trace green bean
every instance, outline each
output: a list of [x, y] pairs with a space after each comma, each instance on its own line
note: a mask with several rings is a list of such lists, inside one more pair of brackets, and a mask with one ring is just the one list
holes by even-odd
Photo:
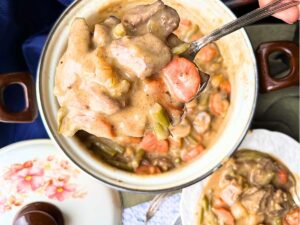
[[208, 210], [209, 204], [208, 199], [206, 195], [204, 195], [200, 203], [201, 210], [200, 213], [200, 224], [203, 224], [204, 220], [204, 216], [205, 212], [209, 211]]
[[205, 211], [208, 211], [209, 207], [209, 201], [206, 195], [205, 194], [201, 202], [201, 205]]
[[169, 130], [161, 125], [162, 124], [156, 123], [154, 122], [152, 125], [154, 132], [158, 140], [164, 140], [168, 138], [169, 136]]
[[126, 34], [126, 32], [124, 26], [123, 27], [122, 23], [121, 23], [117, 25], [113, 28], [112, 33], [115, 38], [120, 38], [125, 36]]
[[200, 220], [200, 225], [202, 225], [204, 221], [204, 210], [202, 206], [200, 209], [200, 215], [199, 222]]
[[92, 150], [97, 151], [102, 151], [108, 155], [108, 156], [113, 157], [117, 154], [117, 151], [116, 151], [108, 146], [104, 144], [99, 142], [95, 142], [92, 146]]
[[122, 162], [110, 159], [107, 159], [106, 161], [113, 166], [114, 166], [121, 169], [132, 172], [133, 170], [133, 169], [129, 164]]
[[175, 55], [179, 55], [183, 53], [188, 49], [189, 49], [190, 45], [189, 43], [183, 43], [173, 48], [172, 49], [172, 54]]
[[104, 148], [109, 148], [117, 152], [118, 153], [123, 154], [125, 150], [125, 148], [119, 145], [111, 140], [104, 138], [99, 138], [100, 142], [99, 140], [100, 145], [106, 147]]
[[131, 166], [135, 169], [138, 168], [141, 163], [141, 161], [142, 161], [145, 154], [144, 150], [143, 149], [139, 149], [136, 153], [133, 160], [131, 164], [133, 165]]
[[170, 124], [169, 118], [168, 117], [164, 109], [160, 104], [156, 103], [155, 103], [153, 107], [150, 109], [149, 113], [152, 120], [157, 123], [161, 125], [165, 128], [168, 128]]
[[205, 223], [206, 221], [205, 225], [217, 225], [219, 224], [217, 219], [215, 215], [214, 215], [212, 211], [210, 211], [206, 213], [205, 216]]

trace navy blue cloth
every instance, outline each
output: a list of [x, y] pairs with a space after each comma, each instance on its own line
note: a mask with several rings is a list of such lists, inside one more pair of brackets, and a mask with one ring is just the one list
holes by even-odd
[[[40, 55], [48, 33], [54, 23], [66, 6], [70, 4], [73, 0], [0, 0], [0, 76], [5, 73], [23, 71], [30, 71], [35, 80], [36, 76], [36, 71]], [[26, 124], [10, 124], [0, 123], [0, 147], [19, 141], [29, 139], [44, 138], [48, 137], [40, 117], [40, 115], [34, 123]], [[22, 98], [18, 91], [17, 87], [7, 88], [5, 95], [8, 98], [6, 102], [9, 109], [14, 110], [20, 109], [24, 103]]]

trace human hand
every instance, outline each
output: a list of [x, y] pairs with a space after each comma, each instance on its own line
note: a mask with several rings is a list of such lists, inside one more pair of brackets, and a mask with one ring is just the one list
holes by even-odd
[[[286, 22], [287, 23], [291, 24], [299, 20], [300, 14], [300, 5], [293, 7], [284, 11], [274, 14], [275, 17], [280, 19]], [[259, 0], [259, 4], [261, 8], [262, 7], [271, 2], [275, 0]]]

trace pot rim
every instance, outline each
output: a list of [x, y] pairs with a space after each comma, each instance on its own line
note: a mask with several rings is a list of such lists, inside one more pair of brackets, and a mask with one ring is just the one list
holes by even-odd
[[[147, 188], [139, 189], [129, 187], [125, 187], [121, 185], [113, 183], [93, 174], [93, 173], [88, 171], [84, 166], [80, 165], [80, 163], [73, 159], [68, 152], [54, 135], [56, 131], [52, 127], [48, 125], [50, 122], [44, 112], [45, 108], [44, 102], [42, 100], [41, 96], [42, 84], [41, 73], [44, 62], [44, 59], [51, 40], [56, 30], [59, 25], [69, 12], [79, 4], [82, 0], [75, 1], [67, 7], [57, 20], [51, 29], [45, 43], [39, 60], [37, 72], [36, 92], [38, 107], [43, 123], [48, 134], [51, 139], [64, 153], [69, 159], [83, 171], [98, 180], [104, 183], [110, 187], [117, 189], [121, 191], [129, 191], [139, 193], [155, 193], [170, 192], [179, 190], [185, 188], [194, 184], [206, 178], [223, 165], [224, 160], [218, 163], [210, 170], [204, 174], [197, 178], [183, 184], [177, 186], [173, 186], [168, 188], [148, 189]], [[255, 83], [253, 104], [249, 116], [248, 120], [244, 128], [234, 146], [228, 153], [224, 159], [230, 158], [238, 148], [242, 142], [248, 131], [252, 122], [257, 103], [258, 89], [258, 78], [257, 63], [255, 55], [249, 38], [244, 28], [243, 28], [238, 31], [240, 31], [247, 46], [252, 51], [251, 58], [254, 64], [254, 77]], [[224, 3], [219, 0], [217, 0], [224, 9], [232, 18], [237, 18], [233, 13]]]

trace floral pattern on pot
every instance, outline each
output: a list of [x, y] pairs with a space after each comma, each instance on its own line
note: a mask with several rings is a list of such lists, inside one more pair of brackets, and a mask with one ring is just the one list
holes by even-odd
[[72, 166], [68, 160], [61, 159], [53, 155], [47, 157], [42, 159], [34, 159], [21, 163], [13, 164], [3, 170], [0, 174], [0, 214], [10, 211], [14, 207], [22, 206], [28, 195], [33, 193], [35, 194], [44, 196], [49, 199], [57, 201], [64, 201], [68, 199], [79, 199], [85, 197], [87, 193], [85, 189], [75, 181], [80, 174], [80, 171]]

